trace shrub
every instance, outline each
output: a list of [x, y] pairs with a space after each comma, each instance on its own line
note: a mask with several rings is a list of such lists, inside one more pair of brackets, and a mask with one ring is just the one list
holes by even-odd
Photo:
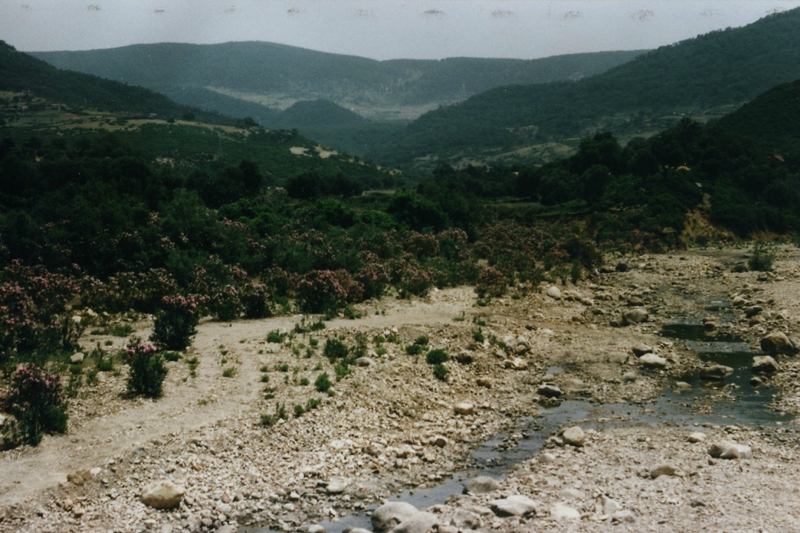
[[428, 364], [435, 365], [441, 364], [448, 361], [449, 357], [447, 353], [440, 349], [435, 349], [429, 351], [426, 355], [426, 360]]
[[233, 286], [228, 284], [215, 290], [210, 299], [209, 307], [213, 315], [220, 321], [231, 321], [237, 319], [242, 311], [242, 304], [238, 290]]
[[329, 360], [333, 361], [337, 359], [342, 359], [346, 357], [350, 349], [343, 343], [336, 338], [327, 340], [323, 350], [324, 354]]
[[283, 342], [287, 334], [278, 330], [273, 330], [268, 333], [266, 338], [266, 342], [271, 343], [277, 343], [279, 344]]
[[310, 313], [326, 313], [335, 312], [342, 308], [349, 302], [356, 302], [361, 301], [363, 294], [363, 286], [352, 278], [346, 270], [341, 269], [336, 271], [326, 270], [315, 270], [308, 273], [298, 285], [297, 294], [297, 301], [302, 311]]
[[118, 323], [105, 328], [105, 334], [120, 337], [127, 337], [131, 335], [134, 331], [133, 326], [127, 323]]
[[299, 384], [301, 386], [308, 386], [310, 382], [308, 378], [304, 377], [300, 379]]
[[303, 406], [299, 404], [295, 404], [293, 407], [293, 412], [294, 410], [295, 417], [299, 417], [303, 415], [306, 411], [304, 407]]
[[4, 447], [10, 447], [22, 444], [38, 445], [45, 433], [64, 433], [67, 429], [67, 404], [62, 390], [63, 385], [59, 375], [50, 373], [35, 365], [20, 365], [16, 369], [10, 383], [10, 392], [7, 401], [8, 411], [16, 419], [3, 425]]
[[400, 278], [397, 284], [398, 293], [401, 298], [409, 298], [413, 295], [422, 297], [427, 295], [433, 285], [433, 277], [430, 272], [417, 267], [413, 265], [407, 265], [400, 274]]
[[417, 355], [422, 353], [423, 349], [423, 347], [417, 344], [412, 344], [407, 346], [406, 346], [405, 350], [408, 355]]
[[306, 405], [306, 410], [311, 411], [309, 410], [315, 409], [319, 406], [321, 402], [319, 399], [315, 398], [309, 398]]
[[758, 241], [753, 248], [747, 262], [748, 268], [753, 271], [768, 271], [772, 270], [776, 254], [774, 248], [766, 245]]
[[240, 297], [245, 316], [246, 318], [253, 319], [264, 318], [272, 316], [272, 311], [269, 301], [269, 295], [267, 289], [264, 285], [247, 284], [240, 292]]
[[329, 377], [327, 373], [321, 373], [316, 379], [314, 385], [317, 391], [325, 393], [331, 388], [332, 384]]
[[260, 416], [260, 422], [262, 426], [267, 427], [271, 427], [275, 422], [276, 421], [274, 416], [270, 415], [271, 414], [262, 413]]
[[447, 381], [449, 374], [449, 369], [443, 364], [436, 364], [434, 367], [434, 376], [438, 379], [442, 381]]
[[163, 355], [165, 359], [166, 360], [170, 362], [175, 362], [181, 359], [182, 355], [178, 352], [172, 351], [164, 351]]
[[98, 376], [99, 370], [96, 368], [87, 371], [86, 376], [86, 384], [89, 386], [97, 385], [99, 382]]
[[168, 372], [162, 356], [154, 345], [135, 338], [129, 342], [124, 352], [125, 362], [129, 365], [130, 369], [127, 385], [128, 390], [138, 394], [153, 398], [160, 397], [163, 393], [163, 383]]
[[236, 368], [234, 367], [228, 367], [223, 370], [223, 377], [229, 378], [235, 376], [236, 372]]
[[492, 297], [500, 297], [505, 294], [508, 284], [506, 278], [502, 272], [492, 267], [486, 267], [477, 277], [475, 289], [479, 298]]
[[414, 342], [415, 345], [424, 346], [428, 345], [429, 341], [428, 337], [424, 335], [421, 335], [416, 338]]
[[156, 314], [153, 331], [150, 339], [163, 349], [174, 350], [183, 350], [191, 344], [191, 336], [195, 334], [195, 329], [200, 317], [199, 306], [207, 299], [204, 297], [174, 295], [162, 297], [161, 306]]
[[485, 341], [485, 338], [480, 327], [479, 329], [473, 331], [472, 334], [473, 339], [475, 342], [482, 343]]

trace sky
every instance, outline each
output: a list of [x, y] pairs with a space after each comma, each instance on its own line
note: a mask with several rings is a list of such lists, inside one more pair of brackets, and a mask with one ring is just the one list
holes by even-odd
[[746, 25], [773, 12], [800, 7], [800, 0], [418, 0], [0, 0], [0, 38], [22, 51], [84, 50], [115, 47], [141, 43], [178, 42], [207, 44], [234, 41], [267, 41], [324, 51], [380, 59], [412, 58], [437, 59], [448, 57], [500, 57], [530, 59], [561, 54], [609, 50], [651, 49], [715, 30]]

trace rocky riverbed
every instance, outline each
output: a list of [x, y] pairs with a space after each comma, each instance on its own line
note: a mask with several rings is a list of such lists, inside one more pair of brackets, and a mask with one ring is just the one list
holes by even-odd
[[[314, 531], [354, 512], [366, 514], [401, 492], [425, 490], [475, 466], [470, 452], [503, 430], [511, 436], [499, 447], [512, 448], [524, 436], [514, 434], [521, 419], [544, 421], [565, 397], [600, 409], [561, 428], [546, 428], [545, 446], [520, 462], [488, 493], [452, 497], [397, 531], [546, 530], [595, 531], [610, 525], [629, 531], [797, 531], [798, 512], [794, 485], [799, 461], [792, 414], [800, 411], [796, 334], [800, 325], [800, 258], [794, 248], [784, 248], [772, 273], [745, 272], [746, 250], [702, 250], [610, 260], [606, 268], [573, 285], [551, 280], [537, 289], [523, 287], [480, 307], [471, 288], [446, 289], [412, 302], [388, 298], [362, 307], [363, 319], [328, 321], [326, 330], [301, 334], [277, 344], [265, 342], [268, 331], [291, 331], [302, 317], [201, 324], [193, 346], [181, 361], [172, 362], [163, 398], [155, 402], [127, 398], [123, 374], [100, 373], [100, 384], [84, 388], [70, 405], [70, 434], [46, 438], [38, 448], [5, 451], [0, 458], [0, 531], [233, 531], [265, 526], [281, 531]], [[662, 335], [662, 327], [677, 323], [692, 324], [702, 334], [698, 343], [734, 338], [774, 358], [767, 371], [753, 373], [754, 385], [725, 382], [726, 370], [681, 340]], [[685, 377], [705, 372], [709, 393], [689, 396], [684, 407], [698, 414], [698, 426], [632, 422], [625, 410], [647, 410], [666, 390], [701, 387]], [[335, 373], [320, 347], [333, 336], [352, 346], [365, 343], [366, 359], [333, 387], [333, 396], [318, 393], [312, 385], [320, 372]], [[744, 392], [738, 386], [775, 396], [764, 426], [739, 424], [735, 417], [700, 423], [700, 415], [713, 416], [717, 402], [737, 403]], [[425, 349], [440, 348], [450, 354], [448, 381], [437, 380], [423, 355], [407, 356], [405, 348], [421, 336], [429, 338]], [[749, 446], [750, 453], [733, 460], [713, 456], [711, 447], [724, 441]], [[277, 415], [278, 403], [286, 405], [288, 416], [265, 428], [261, 414]], [[122, 340], [87, 334], [85, 349], [108, 339], [117, 347]], [[310, 398], [320, 398], [321, 404], [295, 417], [294, 405], [307, 406]], [[509, 499], [525, 510], [515, 515], [496, 502]], [[148, 336], [149, 321], [134, 322], [137, 336]], [[197, 357], [195, 378], [185, 361]], [[601, 410], [604, 405], [616, 406], [613, 418]]]

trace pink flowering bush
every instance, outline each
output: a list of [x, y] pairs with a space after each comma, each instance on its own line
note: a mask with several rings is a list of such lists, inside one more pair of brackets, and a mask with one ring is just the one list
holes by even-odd
[[216, 289], [211, 295], [209, 305], [211, 313], [220, 321], [232, 321], [239, 317], [242, 311], [242, 303], [239, 290], [233, 286], [228, 284]]
[[185, 297], [180, 295], [162, 297], [161, 305], [155, 316], [153, 332], [150, 339], [162, 349], [171, 350], [183, 350], [191, 344], [191, 336], [195, 334], [200, 317], [200, 311], [207, 301], [209, 297], [193, 295]]
[[267, 288], [271, 292], [276, 296], [285, 297], [291, 295], [295, 290], [299, 282], [295, 274], [290, 273], [279, 267], [272, 267], [264, 270], [261, 275], [261, 281]]
[[158, 348], [152, 344], [135, 338], [130, 340], [123, 352], [124, 361], [129, 365], [129, 375], [127, 383], [128, 390], [136, 394], [154, 398], [162, 397], [163, 391], [163, 383], [168, 372], [162, 355], [158, 352]]
[[251, 284], [246, 285], [242, 288], [240, 297], [244, 311], [246, 317], [251, 319], [264, 318], [272, 316], [272, 310], [270, 306], [270, 300], [267, 288], [263, 285]]
[[354, 278], [363, 288], [363, 299], [380, 298], [383, 294], [390, 283], [390, 271], [382, 264], [377, 256], [371, 252], [363, 252], [362, 259], [364, 263], [360, 270], [355, 274]]
[[348, 303], [361, 301], [363, 294], [363, 286], [352, 278], [346, 270], [315, 270], [308, 273], [298, 285], [297, 296], [297, 303], [304, 312], [313, 313], [328, 313], [337, 311], [342, 308]]
[[14, 417], [14, 421], [5, 424], [3, 428], [4, 438], [4, 447], [11, 447], [22, 444], [38, 445], [45, 433], [64, 433], [67, 429], [67, 405], [63, 392], [63, 386], [59, 375], [51, 373], [33, 364], [17, 366], [10, 383], [10, 391], [7, 401], [8, 412]]
[[502, 272], [492, 267], [487, 267], [480, 272], [477, 279], [475, 289], [479, 297], [483, 298], [487, 296], [494, 297], [499, 297], [505, 294], [508, 284], [506, 279]]
[[413, 295], [422, 297], [427, 295], [434, 283], [434, 279], [432, 272], [413, 264], [407, 264], [404, 269], [400, 272], [399, 279], [396, 284], [399, 296], [402, 298], [409, 298]]

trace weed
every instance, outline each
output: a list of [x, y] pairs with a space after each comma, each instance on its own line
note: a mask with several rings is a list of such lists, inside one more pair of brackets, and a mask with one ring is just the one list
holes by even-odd
[[441, 381], [447, 381], [449, 374], [449, 369], [443, 364], [435, 364], [434, 369], [434, 376]]
[[289, 370], [289, 365], [286, 363], [281, 363], [283, 364], [278, 364], [275, 366], [275, 370], [282, 372], [288, 372]]
[[174, 351], [165, 351], [163, 354], [165, 360], [166, 360], [170, 362], [175, 362], [181, 359], [182, 355], [178, 352]]
[[299, 383], [301, 387], [302, 386], [308, 386], [310, 382], [308, 378], [304, 377], [302, 378], [301, 378]]
[[406, 346], [405, 350], [408, 355], [417, 355], [422, 353], [423, 349], [423, 347], [417, 344], [411, 344], [407, 346]]
[[348, 347], [338, 339], [327, 339], [324, 349], [324, 354], [329, 360], [333, 361], [337, 359], [341, 359], [346, 357], [349, 351]]
[[98, 384], [99, 382], [98, 376], [99, 370], [95, 368], [87, 371], [86, 376], [86, 384], [89, 386], [93, 386]]
[[199, 398], [197, 402], [199, 406], [200, 405], [203, 406], [208, 404], [208, 400], [203, 398]]
[[485, 341], [485, 338], [480, 327], [479, 329], [473, 331], [472, 334], [473, 339], [475, 342], [482, 343]]
[[429, 344], [429, 339], [426, 335], [421, 335], [415, 339], [414, 344], [421, 346], [425, 346]]
[[270, 378], [268, 374], [262, 374], [260, 380], [263, 383], [268, 383], [270, 379]]
[[384, 347], [378, 347], [375, 351], [376, 355], [381, 356], [386, 355], [388, 352], [386, 348]]
[[293, 407], [294, 415], [298, 418], [303, 415], [306, 411], [304, 407], [303, 406], [299, 404], [295, 404]]
[[271, 414], [262, 413], [260, 416], [260, 424], [265, 427], [271, 427], [275, 422], [276, 421], [274, 416], [270, 415]]
[[426, 360], [428, 364], [434, 365], [438, 365], [448, 361], [449, 357], [447, 353], [440, 349], [435, 349], [429, 351], [426, 355]]
[[280, 344], [284, 341], [287, 335], [285, 332], [280, 332], [279, 330], [275, 330], [268, 333], [266, 338], [266, 342], [271, 343], [276, 343]]
[[315, 409], [321, 404], [321, 400], [320, 400], [316, 398], [309, 398], [306, 405], [306, 410], [311, 411], [309, 410]]
[[329, 377], [327, 373], [321, 373], [316, 379], [314, 385], [316, 390], [323, 393], [328, 392], [332, 385]]
[[758, 241], [753, 247], [747, 262], [748, 268], [752, 271], [768, 271], [772, 270], [776, 254], [774, 247], [766, 245]]
[[235, 367], [228, 367], [223, 370], [223, 377], [229, 378], [234, 377], [237, 371]]

